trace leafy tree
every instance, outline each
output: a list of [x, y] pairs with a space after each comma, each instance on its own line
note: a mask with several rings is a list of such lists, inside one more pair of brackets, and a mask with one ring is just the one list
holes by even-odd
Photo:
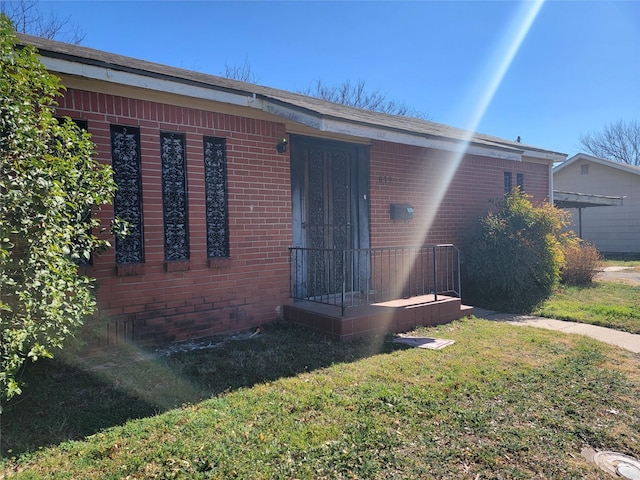
[[52, 352], [63, 344], [95, 309], [91, 279], [78, 275], [79, 259], [89, 259], [92, 251], [105, 247], [106, 243], [91, 233], [100, 223], [90, 213], [93, 208], [111, 200], [116, 188], [110, 167], [98, 163], [94, 156], [94, 146], [88, 133], [79, 129], [70, 119], [60, 123], [54, 116], [55, 100], [62, 92], [60, 80], [48, 72], [38, 59], [36, 50], [31, 47], [18, 48], [15, 32], [8, 17], [0, 13], [0, 320], [0, 396], [10, 397], [21, 392], [15, 375], [26, 360], [52, 356]]
[[601, 132], [587, 134], [580, 137], [580, 145], [586, 152], [598, 157], [630, 165], [640, 165], [640, 122], [634, 120], [627, 122], [621, 120], [610, 124], [606, 124], [604, 128]]
[[564, 245], [571, 242], [571, 233], [562, 233], [567, 221], [566, 213], [546, 203], [538, 206], [533, 205], [527, 195], [516, 189], [498, 202], [496, 211], [482, 218], [478, 230], [472, 235], [465, 248], [465, 300], [475, 305], [507, 312], [529, 312], [549, 296], [558, 283], [563, 262]]
[[383, 113], [426, 119], [426, 115], [415, 110], [403, 103], [390, 100], [378, 89], [372, 90], [367, 90], [366, 85], [366, 81], [361, 80], [354, 84], [348, 80], [338, 85], [328, 85], [319, 80], [300, 93], [310, 96], [345, 105]]
[[52, 12], [47, 16], [37, 9], [38, 0], [12, 0], [8, 1], [2, 0], [0, 3], [0, 13], [6, 14], [12, 22], [18, 32], [49, 39], [55, 39], [77, 44], [81, 43], [85, 36], [84, 32], [78, 25], [71, 22], [70, 17], [62, 18]]

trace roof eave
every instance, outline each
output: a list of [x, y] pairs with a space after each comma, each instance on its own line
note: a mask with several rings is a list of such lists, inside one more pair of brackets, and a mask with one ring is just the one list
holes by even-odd
[[552, 164], [558, 162], [562, 162], [566, 160], [567, 154], [550, 151], [529, 148], [525, 148], [523, 152], [524, 156], [537, 159], [546, 161]]
[[436, 135], [392, 125], [381, 125], [376, 122], [358, 121], [358, 119], [329, 115], [322, 109], [307, 108], [287, 99], [277, 98], [281, 91], [233, 80], [226, 79], [133, 59], [134, 66], [126, 66], [126, 58], [118, 55], [22, 35], [20, 40], [25, 44], [34, 44], [39, 50], [43, 63], [50, 71], [134, 87], [263, 110], [278, 117], [310, 127], [320, 132], [342, 134], [357, 137], [491, 157], [519, 161], [524, 157], [553, 162], [563, 161], [567, 155], [528, 147], [503, 143], [499, 139], [491, 140], [470, 132], [469, 139], [458, 133], [452, 137]]
[[264, 111], [292, 121], [303, 124], [323, 132], [333, 133], [382, 141], [436, 149], [454, 152], [474, 154], [516, 161], [522, 161], [522, 150], [499, 145], [484, 145], [476, 143], [472, 140], [466, 141], [428, 135], [399, 129], [387, 128], [376, 125], [342, 119], [338, 117], [329, 116], [313, 110], [307, 109], [262, 95]]
[[637, 166], [630, 165], [590, 155], [583, 153], [579, 153], [554, 168], [554, 173], [561, 171], [567, 167], [579, 161], [584, 161], [591, 162], [637, 175], [640, 175], [640, 168]]
[[214, 87], [209, 85], [183, 81], [178, 78], [121, 68], [102, 62], [81, 62], [63, 55], [43, 55], [40, 60], [49, 69], [55, 72], [139, 88], [209, 100], [240, 106], [260, 109], [276, 116], [311, 127], [321, 132], [343, 134], [365, 138], [457, 152], [464, 151], [490, 157], [520, 161], [522, 151], [499, 146], [491, 147], [476, 145], [472, 142], [464, 142], [451, 139], [431, 137], [410, 132], [390, 129], [368, 124], [363, 124], [334, 117], [325, 116], [317, 112], [270, 98], [264, 94], [258, 95], [249, 91], [233, 90]]
[[619, 206], [623, 205], [624, 196], [613, 196], [592, 194], [588, 194], [573, 192], [554, 191], [554, 203], [561, 208], [581, 208], [603, 206]]

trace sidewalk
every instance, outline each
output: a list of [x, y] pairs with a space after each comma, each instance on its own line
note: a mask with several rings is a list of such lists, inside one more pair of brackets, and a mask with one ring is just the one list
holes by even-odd
[[589, 336], [599, 341], [623, 348], [635, 353], [640, 353], [640, 334], [633, 334], [599, 326], [526, 315], [506, 314], [474, 307], [474, 315], [479, 318], [484, 318], [489, 320], [500, 321], [515, 325], [519, 325], [530, 326]]

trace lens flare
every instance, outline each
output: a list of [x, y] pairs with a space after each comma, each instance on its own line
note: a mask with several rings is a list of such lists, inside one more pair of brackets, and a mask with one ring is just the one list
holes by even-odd
[[505, 76], [544, 3], [544, 0], [522, 2], [519, 9], [506, 30], [500, 42], [487, 63], [485, 70], [486, 74], [477, 76], [479, 82], [473, 90], [481, 94], [474, 95], [475, 103], [463, 128], [467, 133], [457, 149], [449, 154], [446, 161], [441, 161], [434, 171], [429, 174], [438, 179], [435, 183], [436, 188], [431, 191], [425, 204], [429, 207], [424, 227], [416, 244], [421, 244], [425, 241], [433, 223], [436, 214], [459, 165], [468, 149], [469, 144]]
[[449, 188], [451, 182], [460, 164], [466, 153], [476, 131], [521, 46], [545, 1], [543, 0], [522, 2], [496, 48], [492, 53], [486, 64], [484, 72], [475, 76], [478, 80], [478, 84], [471, 86], [470, 91], [474, 93], [471, 101], [465, 101], [464, 105], [474, 105], [469, 113], [467, 122], [463, 125], [466, 135], [459, 143], [457, 148], [440, 157], [435, 162], [425, 162], [429, 167], [429, 176], [432, 180], [430, 188], [425, 192], [423, 206], [425, 210], [425, 221], [413, 244], [420, 245], [429, 243], [427, 239], [436, 215]]

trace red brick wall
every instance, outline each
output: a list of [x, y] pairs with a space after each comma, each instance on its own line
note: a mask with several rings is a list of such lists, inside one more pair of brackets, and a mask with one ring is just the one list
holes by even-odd
[[[97, 278], [99, 310], [102, 318], [118, 323], [119, 335], [126, 331], [140, 341], [151, 343], [180, 340], [248, 329], [277, 318], [276, 307], [289, 302], [289, 280], [288, 247], [291, 243], [291, 205], [289, 155], [276, 153], [275, 144], [286, 135], [283, 124], [102, 94], [69, 89], [61, 100], [57, 114], [86, 120], [100, 159], [106, 163], [111, 162], [110, 124], [140, 127], [142, 173], [145, 263], [132, 269], [136, 275], [116, 275], [114, 252], [112, 248], [96, 257], [86, 273]], [[164, 248], [159, 131], [180, 132], [186, 134], [186, 145], [190, 256], [186, 271], [168, 271], [164, 259]], [[203, 136], [226, 137], [230, 260], [208, 262], [206, 251], [206, 235]], [[109, 205], [99, 212], [105, 226], [109, 226], [114, 213]], [[116, 325], [110, 325], [110, 333], [114, 334]]]
[[[442, 243], [461, 244], [470, 228], [492, 207], [491, 201], [500, 198], [504, 192], [504, 172], [512, 172], [512, 185], [516, 185], [516, 173], [524, 174], [524, 191], [533, 196], [535, 201], [544, 201], [548, 196], [548, 181], [549, 171], [547, 165], [512, 161], [471, 155], [466, 155], [455, 169], [456, 154], [448, 152], [412, 146], [379, 142], [374, 142], [371, 148], [370, 177], [371, 247], [383, 247], [395, 245], [416, 245]], [[407, 203], [414, 206], [414, 220], [407, 222], [390, 220], [389, 203]], [[443, 188], [450, 181], [448, 189]]]
[[[96, 257], [86, 273], [98, 279], [98, 303], [101, 317], [110, 323], [109, 335], [132, 337], [144, 343], [155, 343], [194, 338], [249, 329], [275, 319], [278, 306], [290, 303], [288, 249], [292, 241], [290, 170], [289, 154], [277, 154], [275, 144], [286, 135], [284, 124], [197, 109], [69, 89], [61, 100], [57, 114], [87, 120], [100, 160], [111, 163], [110, 124], [140, 127], [142, 172], [145, 263], [117, 271], [112, 248]], [[466, 233], [503, 193], [503, 172], [510, 171], [515, 185], [517, 173], [523, 173], [525, 190], [541, 201], [548, 195], [548, 165], [523, 163], [468, 155], [455, 170], [453, 153], [375, 141], [370, 148], [370, 187], [371, 247], [447, 243], [460, 244]], [[186, 265], [165, 265], [164, 248], [159, 131], [185, 133], [186, 145], [190, 259]], [[206, 253], [205, 188], [204, 183], [203, 136], [226, 137], [230, 259], [210, 261]], [[415, 207], [415, 219], [409, 222], [395, 222], [389, 218], [389, 203], [409, 203]], [[105, 226], [109, 226], [114, 212], [106, 205], [99, 214]], [[446, 190], [447, 171], [451, 173], [450, 184]]]

